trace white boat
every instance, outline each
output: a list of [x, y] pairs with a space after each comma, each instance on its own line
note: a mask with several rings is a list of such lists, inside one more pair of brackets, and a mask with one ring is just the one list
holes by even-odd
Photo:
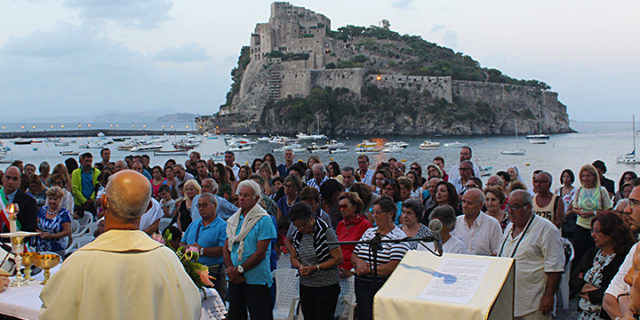
[[60, 154], [64, 156], [72, 156], [77, 155], [80, 153], [76, 151], [72, 151], [70, 150], [68, 151], [60, 151]]
[[622, 154], [617, 157], [617, 161], [618, 163], [629, 164], [640, 164], [640, 158], [636, 153], [636, 141], [635, 136], [636, 138], [635, 121], [635, 115], [633, 115], [632, 118], [632, 128], [633, 144], [633, 148], [632, 152], [626, 154]]
[[468, 147], [468, 145], [469, 144], [457, 141], [455, 142], [449, 143], [445, 143], [443, 146], [446, 148], [466, 147]]
[[257, 141], [262, 142], [269, 142], [271, 139], [271, 137], [268, 137], [265, 136], [257, 138]]
[[378, 147], [378, 143], [370, 141], [371, 140], [364, 140], [364, 141], [356, 145], [357, 148], [371, 148]]
[[434, 149], [439, 148], [441, 144], [440, 142], [437, 142], [429, 140], [424, 140], [418, 147], [418, 148], [423, 150]]
[[550, 138], [550, 136], [542, 133], [542, 120], [541, 111], [541, 107], [539, 104], [539, 113], [538, 117], [539, 123], [539, 130], [538, 134], [530, 134], [526, 136], [526, 139], [543, 140], [549, 140]]
[[218, 136], [209, 132], [206, 132], [202, 135], [208, 139], [218, 139]]
[[147, 144], [149, 145], [145, 145], [135, 146], [128, 151], [135, 152], [144, 152], [161, 150], [163, 147], [162, 145], [158, 144]]
[[184, 149], [165, 150], [161, 150], [163, 149], [154, 151], [154, 155], [158, 156], [161, 155], [188, 155], [188, 151]]
[[233, 138], [227, 141], [227, 146], [231, 147], [235, 147], [251, 145], [256, 144], [256, 141], [248, 140], [250, 139], [240, 138]]
[[391, 145], [393, 146], [388, 146], [383, 149], [382, 150], [383, 153], [399, 153], [403, 151], [405, 149], [402, 147], [398, 147], [400, 146]]
[[327, 143], [327, 146], [329, 149], [330, 150], [342, 148], [345, 148], [346, 146], [345, 144], [336, 140], [332, 140]]
[[45, 142], [49, 142], [58, 143], [62, 141], [62, 138], [56, 137], [49, 137], [51, 138], [47, 138], [46, 137]]
[[311, 153], [329, 152], [329, 147], [325, 145], [317, 145], [316, 143], [312, 143], [312, 145], [306, 148]]
[[349, 149], [347, 148], [338, 148], [336, 149], [332, 149], [328, 152], [331, 154], [341, 153], [345, 153], [349, 151]]
[[528, 140], [530, 144], [546, 144], [547, 142], [546, 140], [540, 139], [530, 139]]
[[299, 133], [295, 136], [299, 139], [302, 140], [310, 140], [327, 139], [327, 136], [323, 134], [314, 134], [308, 135], [303, 133]]
[[501, 152], [502, 154], [507, 155], [525, 155], [526, 153], [526, 151], [518, 148], [518, 142], [517, 138], [518, 138], [517, 124], [517, 120], [514, 120], [515, 136], [515, 148], [511, 150], [505, 150]]
[[408, 147], [409, 144], [405, 142], [401, 141], [389, 141], [391, 142], [387, 142], [383, 145], [386, 147], [395, 147], [404, 148]]
[[277, 152], [283, 152], [288, 149], [292, 149], [293, 152], [296, 153], [306, 152], [308, 150], [307, 149], [296, 143], [292, 143], [292, 144], [285, 145], [281, 147], [272, 149], [272, 152], [276, 153]]
[[69, 146], [70, 144], [70, 143], [66, 141], [61, 141], [63, 142], [56, 142], [55, 141], [54, 146], [58, 147]]
[[216, 152], [212, 154], [212, 158], [215, 162], [216, 161], [220, 162], [224, 160], [224, 152]]
[[228, 148], [227, 151], [238, 152], [246, 151], [251, 150], [252, 147], [249, 145], [244, 144], [246, 145], [240, 145], [233, 147]]
[[483, 166], [485, 167], [480, 167], [480, 176], [490, 176], [491, 174], [491, 169], [492, 171], [494, 167], [492, 166]]

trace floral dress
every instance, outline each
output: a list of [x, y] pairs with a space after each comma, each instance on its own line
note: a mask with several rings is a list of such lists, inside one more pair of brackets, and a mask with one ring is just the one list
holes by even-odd
[[[593, 264], [591, 268], [585, 272], [583, 279], [585, 282], [601, 288], [603, 268], [609, 264], [615, 257], [615, 253], [608, 255], [603, 255], [601, 250], [598, 250], [597, 254], [595, 255]], [[582, 312], [579, 317], [580, 320], [590, 320], [601, 319], [600, 314], [602, 308], [602, 304], [593, 304], [589, 301], [583, 298], [580, 298], [578, 307]]]
[[[414, 237], [415, 238], [422, 238], [430, 236], [432, 236], [432, 233], [430, 229], [425, 225], [421, 223], [420, 224], [420, 228]], [[410, 242], [407, 242], [407, 246], [408, 245], [410, 250], [416, 250], [418, 246], [418, 241], [414, 241]], [[403, 226], [402, 224], [397, 226], [402, 230]]]
[[[48, 206], [42, 207], [38, 213], [37, 222], [37, 230], [53, 233], [58, 233], [63, 231], [63, 223], [71, 223], [71, 216], [67, 210], [63, 208], [59, 210], [57, 215], [52, 219], [47, 218], [46, 214], [48, 210]], [[58, 252], [66, 249], [67, 245], [67, 236], [55, 239], [39, 239], [37, 247], [38, 251], [49, 251]]]

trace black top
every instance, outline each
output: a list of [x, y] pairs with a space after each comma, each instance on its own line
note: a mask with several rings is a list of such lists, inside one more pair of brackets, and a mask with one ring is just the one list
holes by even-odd
[[[21, 227], [21, 231], [34, 232], [36, 231], [37, 223], [37, 214], [38, 212], [35, 199], [31, 196], [18, 189], [13, 201], [13, 203], [17, 203], [19, 207], [17, 218], [20, 223]], [[9, 226], [4, 226], [2, 230], [3, 233], [9, 232]]]
[[609, 193], [613, 194], [615, 193], [614, 188], [615, 188], [615, 184], [614, 181], [607, 178], [603, 176], [603, 178], [601, 182], [601, 186], [604, 186]]
[[179, 217], [180, 221], [181, 231], [184, 233], [192, 221], [190, 209], [191, 208], [187, 208], [186, 204], [186, 200], [182, 200], [180, 204], [177, 211], [178, 211], [174, 217], [172, 219], [169, 225], [173, 225], [178, 219]]

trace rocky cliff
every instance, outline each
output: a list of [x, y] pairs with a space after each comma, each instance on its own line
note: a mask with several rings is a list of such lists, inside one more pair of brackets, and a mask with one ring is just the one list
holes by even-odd
[[[470, 57], [426, 41], [417, 36], [401, 35], [390, 30], [388, 24], [382, 27], [366, 27], [347, 26], [334, 31], [330, 30], [330, 19], [307, 9], [276, 1], [271, 7], [270, 23], [259, 23], [251, 37], [251, 45], [243, 48], [236, 68], [232, 72], [234, 83], [214, 121], [199, 123], [211, 123], [222, 128], [246, 132], [290, 134], [320, 131], [327, 135], [384, 134], [424, 135], [428, 134], [465, 135], [513, 134], [515, 120], [520, 133], [538, 132], [540, 124], [544, 133], [571, 132], [566, 107], [543, 81], [513, 79], [494, 69], [483, 68]], [[201, 130], [210, 130], [206, 125]]]

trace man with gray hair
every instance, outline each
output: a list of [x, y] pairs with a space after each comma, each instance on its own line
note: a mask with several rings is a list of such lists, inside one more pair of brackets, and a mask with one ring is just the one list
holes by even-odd
[[507, 206], [509, 217], [512, 223], [506, 228], [498, 253], [500, 257], [514, 258], [516, 262], [514, 309], [515, 319], [551, 319], [550, 313], [553, 308], [555, 294], [565, 266], [565, 256], [560, 233], [557, 227], [550, 221], [534, 214], [531, 195], [526, 190], [516, 190], [510, 194]]
[[[208, 178], [203, 181], [201, 188], [201, 193], [210, 193], [214, 195], [216, 199], [217, 203], [217, 215], [225, 221], [235, 213], [238, 209], [235, 205], [227, 200], [223, 197], [217, 195], [218, 189], [218, 185], [213, 178]], [[198, 200], [201, 195], [197, 195], [192, 201], [191, 212], [192, 221], [195, 221], [201, 218], [199, 211], [198, 204]]]
[[466, 185], [469, 180], [474, 176], [473, 171], [474, 166], [472, 162], [468, 160], [464, 160], [460, 162], [458, 170], [459, 171], [459, 175], [452, 178], [450, 177], [449, 181], [454, 185], [458, 194], [462, 195], [466, 190]]
[[319, 190], [320, 190], [320, 186], [326, 181], [329, 179], [326, 175], [326, 169], [323, 164], [322, 164], [317, 163], [312, 166], [312, 170], [313, 178], [308, 181], [307, 185], [315, 188]]
[[196, 203], [201, 218], [193, 221], [189, 226], [183, 235], [181, 242], [182, 246], [194, 247], [199, 253], [199, 257], [198, 262], [209, 267], [209, 275], [216, 279], [214, 288], [217, 290], [223, 300], [226, 300], [226, 278], [222, 255], [222, 251], [227, 237], [226, 232], [226, 222], [217, 215], [217, 196], [206, 191], [205, 193], [200, 194]]
[[116, 161], [114, 167], [114, 172], [112, 173], [116, 173], [122, 170], [123, 170], [127, 169], [127, 165], [125, 161], [121, 160], [117, 160], [119, 161]]
[[354, 168], [349, 166], [342, 168], [343, 185], [345, 186], [345, 192], [349, 192], [349, 191], [351, 187], [356, 181], [356, 173]]
[[188, 180], [194, 179], [194, 176], [190, 173], [185, 171], [185, 170], [184, 166], [180, 164], [177, 164], [173, 167], [174, 169], [176, 185], [177, 186]]
[[238, 184], [237, 190], [239, 210], [227, 220], [227, 239], [224, 246], [223, 254], [226, 271], [230, 283], [228, 291], [229, 309], [228, 319], [247, 320], [247, 309], [252, 319], [257, 320], [273, 320], [270, 295], [270, 288], [273, 283], [268, 254], [271, 250], [271, 240], [276, 238], [276, 229], [269, 215], [259, 204], [261, 193], [260, 187], [254, 180], [244, 180]]
[[138, 230], [141, 217], [148, 206], [151, 196], [151, 190], [149, 180], [139, 173], [129, 170], [123, 170], [111, 176], [104, 195], [101, 199], [105, 220], [105, 232], [92, 242], [79, 249], [64, 261], [57, 273], [47, 282], [40, 295], [42, 305], [39, 319], [92, 319], [96, 318], [113, 319], [199, 319], [201, 310], [200, 296], [197, 288], [185, 271], [175, 253], [143, 232]]
[[455, 228], [452, 233], [464, 242], [466, 249], [466, 254], [494, 256], [498, 253], [498, 248], [502, 235], [502, 230], [498, 221], [494, 218], [481, 211], [484, 204], [484, 195], [481, 189], [473, 188], [466, 191], [462, 198], [462, 203], [463, 215], [457, 217]]

